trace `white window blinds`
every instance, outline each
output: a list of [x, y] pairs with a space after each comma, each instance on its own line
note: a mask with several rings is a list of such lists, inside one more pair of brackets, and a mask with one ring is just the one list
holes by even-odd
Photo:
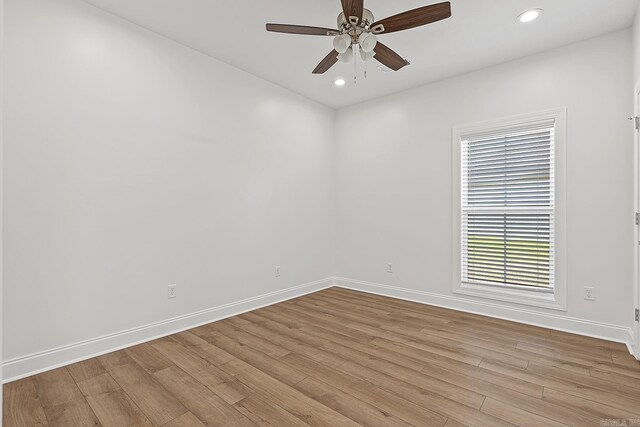
[[461, 139], [462, 147], [462, 282], [491, 285], [508, 285], [553, 289], [554, 248], [554, 121], [550, 120], [492, 133], [463, 135]]

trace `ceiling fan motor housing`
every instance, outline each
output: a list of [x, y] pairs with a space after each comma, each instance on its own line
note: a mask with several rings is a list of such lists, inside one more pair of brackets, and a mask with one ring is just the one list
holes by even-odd
[[365, 8], [363, 11], [363, 15], [362, 20], [355, 25], [352, 25], [343, 12], [340, 13], [337, 18], [337, 24], [339, 29], [345, 28], [349, 29], [352, 27], [359, 27], [363, 28], [367, 27], [374, 22], [374, 16], [371, 11]]

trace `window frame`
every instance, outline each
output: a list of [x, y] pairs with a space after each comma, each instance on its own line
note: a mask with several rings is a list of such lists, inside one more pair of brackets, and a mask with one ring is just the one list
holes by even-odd
[[[452, 253], [452, 281], [454, 294], [477, 297], [538, 307], [566, 311], [567, 298], [566, 281], [566, 132], [567, 108], [558, 108], [550, 110], [513, 116], [505, 118], [456, 126], [452, 130], [452, 210], [453, 214]], [[553, 289], [530, 288], [514, 285], [490, 285], [462, 282], [462, 141], [465, 135], [474, 134], [509, 132], [540, 122], [550, 120], [555, 121], [554, 140], [554, 258], [554, 266]]]

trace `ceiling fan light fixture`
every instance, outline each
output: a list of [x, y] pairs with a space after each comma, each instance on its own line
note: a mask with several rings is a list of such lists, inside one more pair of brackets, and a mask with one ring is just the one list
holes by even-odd
[[526, 11], [522, 13], [518, 16], [518, 21], [522, 23], [528, 23], [534, 21], [540, 17], [544, 11], [542, 10], [544, 9], [536, 8], [535, 9], [531, 9]]
[[[364, 8], [364, 0], [341, 0], [342, 9], [337, 16], [337, 29], [317, 26], [267, 23], [266, 30], [273, 33], [294, 34], [310, 36], [327, 36], [332, 38], [333, 48], [311, 72], [315, 75], [323, 74], [338, 62], [354, 63], [354, 75], [358, 70], [355, 52], [360, 51], [360, 55], [366, 59], [374, 56], [377, 61], [395, 72], [410, 64], [392, 49], [377, 40], [377, 36], [411, 29], [434, 23], [452, 17], [451, 1], [445, 1], [408, 10], [377, 21], [369, 9]], [[363, 72], [366, 78], [366, 62]], [[375, 51], [375, 55], [370, 54]]]
[[335, 85], [341, 87], [339, 86], [344, 86], [346, 83], [345, 79], [341, 78], [339, 78], [334, 81], [334, 83]]
[[362, 51], [369, 53], [373, 51], [377, 43], [377, 39], [375, 35], [367, 32], [363, 32], [359, 37], [359, 45]]
[[333, 41], [333, 46], [336, 51], [340, 54], [344, 54], [350, 48], [351, 44], [351, 36], [348, 34], [341, 34], [337, 36], [336, 36]]
[[353, 48], [349, 47], [344, 53], [340, 53], [337, 57], [339, 61], [349, 64], [353, 62], [354, 56]]

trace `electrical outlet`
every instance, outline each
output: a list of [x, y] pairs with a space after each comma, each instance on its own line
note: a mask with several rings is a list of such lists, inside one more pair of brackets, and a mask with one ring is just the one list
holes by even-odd
[[275, 277], [280, 277], [281, 273], [280, 271], [281, 267], [279, 266], [275, 266]]
[[170, 299], [176, 298], [177, 294], [176, 293], [176, 289], [177, 285], [176, 284], [172, 284], [168, 286], [167, 298]]
[[595, 288], [593, 287], [584, 287], [584, 299], [592, 301], [595, 300]]
[[387, 273], [393, 273], [393, 267], [392, 263], [388, 263], [387, 266]]

